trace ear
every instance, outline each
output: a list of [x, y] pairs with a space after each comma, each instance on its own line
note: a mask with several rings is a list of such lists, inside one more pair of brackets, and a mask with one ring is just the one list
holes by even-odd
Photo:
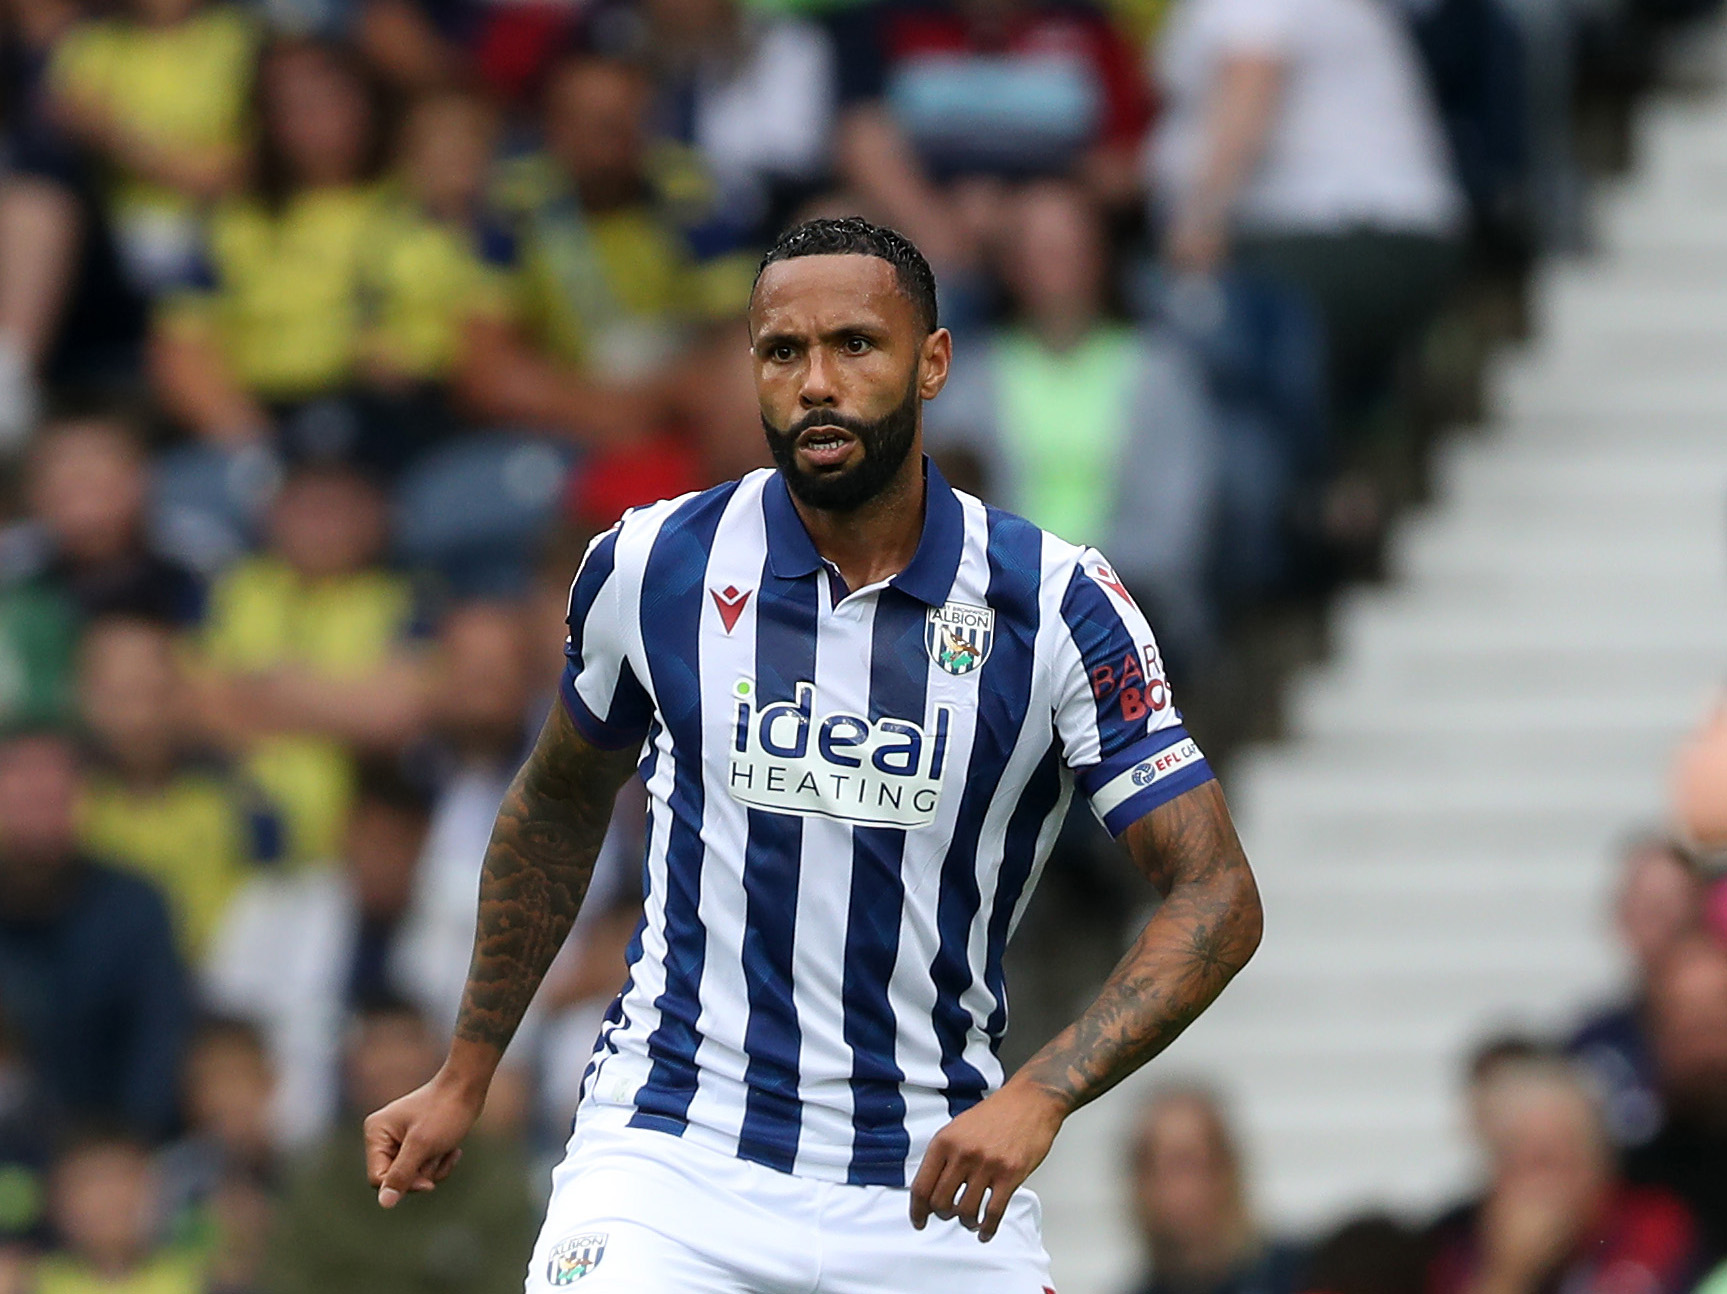
[[952, 357], [952, 336], [946, 328], [938, 328], [924, 339], [919, 356], [919, 377], [918, 390], [920, 398], [926, 401], [935, 398], [943, 388], [948, 378]]

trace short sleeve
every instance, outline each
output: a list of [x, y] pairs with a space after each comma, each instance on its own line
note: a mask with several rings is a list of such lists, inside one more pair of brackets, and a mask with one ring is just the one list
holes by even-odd
[[648, 734], [653, 718], [653, 704], [629, 662], [624, 628], [626, 599], [622, 595], [623, 577], [615, 565], [621, 522], [591, 543], [572, 586], [567, 621], [570, 631], [566, 646], [567, 661], [559, 692], [574, 724], [591, 743], [604, 749], [620, 749], [640, 744]]
[[1061, 603], [1062, 639], [1057, 650], [1056, 721], [1065, 761], [1105, 827], [1114, 835], [1166, 802], [1213, 778], [1208, 763], [1184, 727], [1172, 697], [1152, 630], [1113, 569], [1095, 549], [1085, 549], [1072, 572]]

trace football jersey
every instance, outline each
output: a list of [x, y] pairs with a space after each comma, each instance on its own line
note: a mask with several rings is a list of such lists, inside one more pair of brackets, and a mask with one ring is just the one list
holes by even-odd
[[926, 460], [926, 521], [912, 561], [893, 578], [853, 591], [817, 552], [777, 471], [763, 470], [712, 490], [633, 511], [590, 547], [572, 589], [563, 702], [587, 739], [608, 749], [638, 746], [649, 799], [642, 922], [629, 951], [629, 977], [602, 1029], [584, 1084], [584, 1106], [627, 1106], [631, 1125], [680, 1135], [776, 1169], [838, 1182], [905, 1186], [935, 1131], [1003, 1081], [997, 1050], [1008, 1020], [1002, 956], [1078, 786], [1112, 834], [1212, 775], [1173, 706], [1151, 629], [1104, 559], [954, 490]]

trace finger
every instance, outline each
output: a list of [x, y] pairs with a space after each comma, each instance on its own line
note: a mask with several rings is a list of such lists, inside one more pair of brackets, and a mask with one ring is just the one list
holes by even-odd
[[975, 1174], [963, 1183], [963, 1190], [955, 1206], [956, 1218], [967, 1231], [976, 1231], [979, 1226], [979, 1215], [983, 1211], [985, 1193], [988, 1188], [985, 1180], [979, 1175]]
[[368, 1181], [375, 1188], [380, 1187], [399, 1150], [399, 1142], [394, 1132], [374, 1114], [365, 1123], [365, 1147]]
[[411, 1189], [416, 1193], [430, 1192], [447, 1177], [461, 1156], [461, 1148], [454, 1148], [425, 1167], [421, 1174], [415, 1181]]
[[1005, 1216], [1008, 1205], [1017, 1186], [1015, 1182], [999, 1182], [991, 1185], [989, 1201], [978, 1232], [980, 1241], [987, 1242], [995, 1236]]
[[425, 1174], [428, 1148], [411, 1132], [403, 1141], [380, 1185], [378, 1201], [382, 1207], [393, 1208], [403, 1196], [413, 1190], [416, 1184]]
[[910, 1215], [913, 1227], [921, 1231], [926, 1226], [931, 1210], [931, 1194], [945, 1166], [945, 1150], [939, 1142], [932, 1142], [911, 1187]]
[[931, 1211], [938, 1217], [948, 1221], [955, 1216], [955, 1196], [965, 1183], [970, 1171], [970, 1159], [966, 1157], [949, 1160], [931, 1193]]

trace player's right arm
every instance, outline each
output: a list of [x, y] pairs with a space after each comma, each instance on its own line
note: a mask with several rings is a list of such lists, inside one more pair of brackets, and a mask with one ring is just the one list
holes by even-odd
[[636, 750], [596, 747], [577, 729], [565, 704], [555, 703], [531, 754], [512, 783], [498, 815], [482, 867], [475, 944], [454, 1036], [446, 1063], [429, 1083], [369, 1116], [365, 1128], [368, 1175], [383, 1207], [391, 1207], [406, 1193], [431, 1189], [453, 1169], [461, 1143], [480, 1113], [493, 1074], [544, 975], [567, 936], [582, 905], [609, 822], [616, 793], [635, 768]]

